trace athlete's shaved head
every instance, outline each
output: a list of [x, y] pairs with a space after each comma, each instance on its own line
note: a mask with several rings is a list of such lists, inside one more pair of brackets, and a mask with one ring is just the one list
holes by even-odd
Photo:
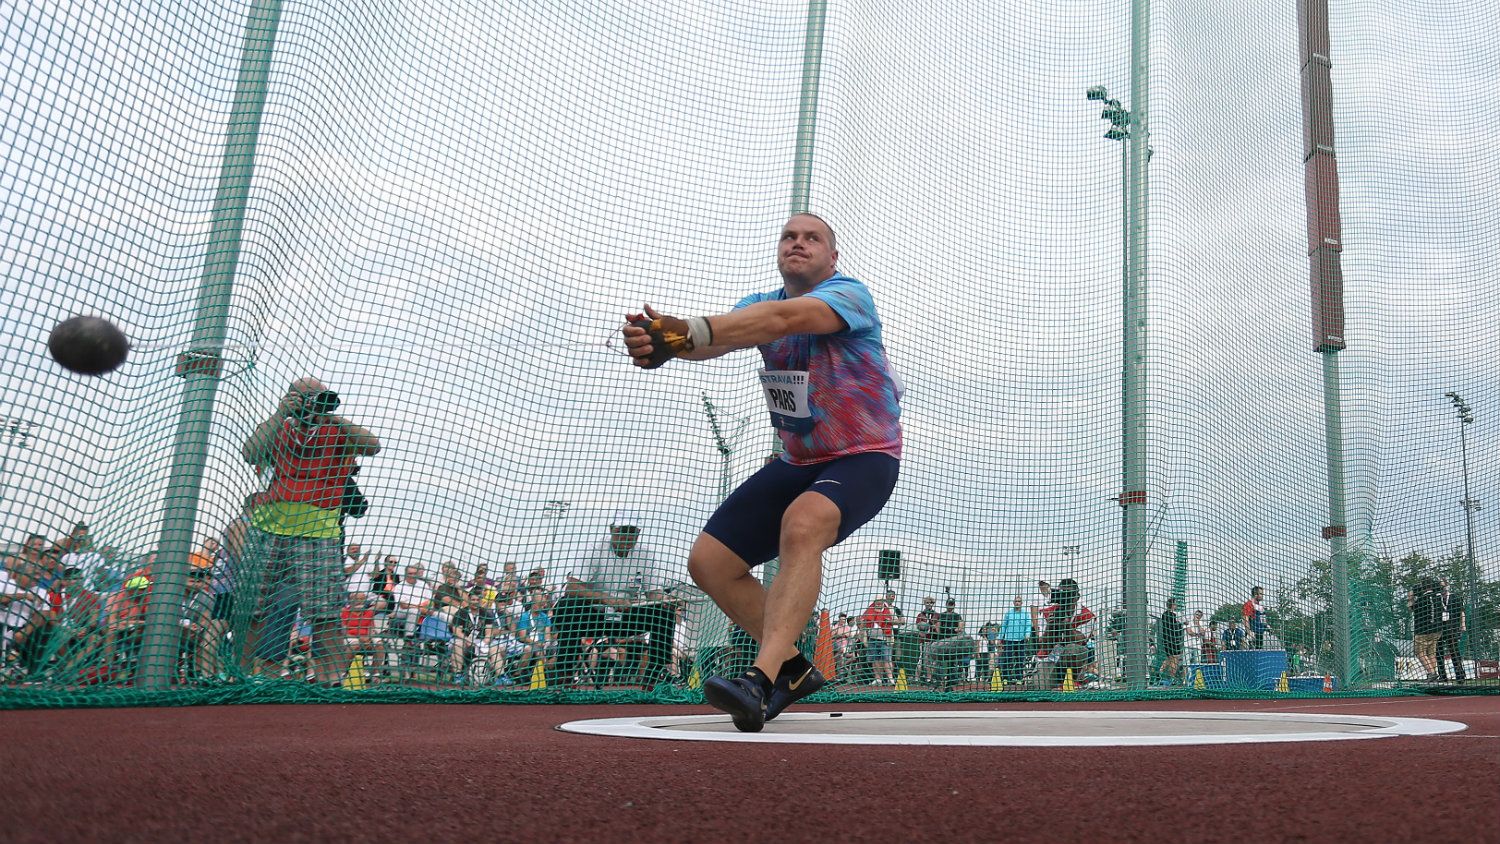
[[828, 242], [830, 250], [837, 251], [837, 236], [830, 223], [824, 218], [817, 214], [810, 212], [802, 212], [794, 215], [788, 220], [800, 217], [806, 217], [814, 219], [821, 223], [827, 232]]
[[828, 223], [816, 214], [800, 213], [790, 217], [782, 228], [777, 252], [778, 268], [792, 295], [798, 295], [835, 274], [837, 261], [836, 236]]

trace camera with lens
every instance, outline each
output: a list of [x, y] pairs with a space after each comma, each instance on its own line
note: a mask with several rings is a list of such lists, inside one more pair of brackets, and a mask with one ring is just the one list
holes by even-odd
[[300, 421], [307, 422], [331, 414], [340, 407], [340, 399], [336, 392], [328, 389], [302, 395], [301, 401], [292, 412]]

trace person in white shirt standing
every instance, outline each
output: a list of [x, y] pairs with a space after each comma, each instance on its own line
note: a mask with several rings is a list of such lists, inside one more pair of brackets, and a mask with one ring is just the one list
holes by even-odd
[[1199, 663], [1203, 662], [1203, 645], [1208, 633], [1203, 610], [1196, 610], [1193, 615], [1185, 630], [1188, 662]]
[[557, 648], [557, 670], [560, 681], [571, 682], [581, 669], [584, 639], [608, 639], [644, 637], [646, 657], [639, 682], [649, 690], [662, 680], [669, 665], [675, 631], [677, 599], [672, 596], [672, 588], [662, 576], [662, 567], [652, 549], [641, 542], [641, 520], [636, 514], [621, 512], [611, 521], [609, 536], [592, 547], [568, 577], [563, 593], [551, 615]]

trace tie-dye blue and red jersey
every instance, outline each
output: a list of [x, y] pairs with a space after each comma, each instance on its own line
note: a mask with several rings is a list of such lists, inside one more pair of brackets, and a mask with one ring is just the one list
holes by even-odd
[[[859, 453], [878, 452], [900, 460], [902, 445], [899, 402], [901, 387], [888, 362], [873, 298], [863, 282], [837, 273], [803, 295], [826, 302], [845, 323], [845, 330], [825, 335], [791, 335], [758, 347], [766, 367], [761, 376], [773, 422], [785, 447], [784, 459], [795, 465], [820, 463]], [[783, 301], [788, 297], [785, 289], [753, 294], [736, 304], [735, 309], [766, 301]], [[803, 381], [805, 395], [778, 390], [773, 384], [786, 379]], [[778, 396], [787, 395], [785, 404]]]

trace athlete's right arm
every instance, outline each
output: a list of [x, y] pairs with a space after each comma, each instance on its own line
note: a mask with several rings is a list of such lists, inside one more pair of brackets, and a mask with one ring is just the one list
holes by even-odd
[[685, 360], [702, 361], [716, 358], [732, 352], [753, 347], [749, 346], [709, 346], [678, 354], [677, 357]]
[[[626, 324], [621, 328], [627, 351], [643, 348], [651, 344], [648, 330], [637, 324], [651, 321], [651, 317], [644, 313], [627, 314]], [[671, 357], [695, 361], [710, 360], [741, 349], [752, 348], [755, 344], [740, 345], [710, 344], [689, 350], [677, 351]], [[633, 357], [638, 354], [631, 351]]]

